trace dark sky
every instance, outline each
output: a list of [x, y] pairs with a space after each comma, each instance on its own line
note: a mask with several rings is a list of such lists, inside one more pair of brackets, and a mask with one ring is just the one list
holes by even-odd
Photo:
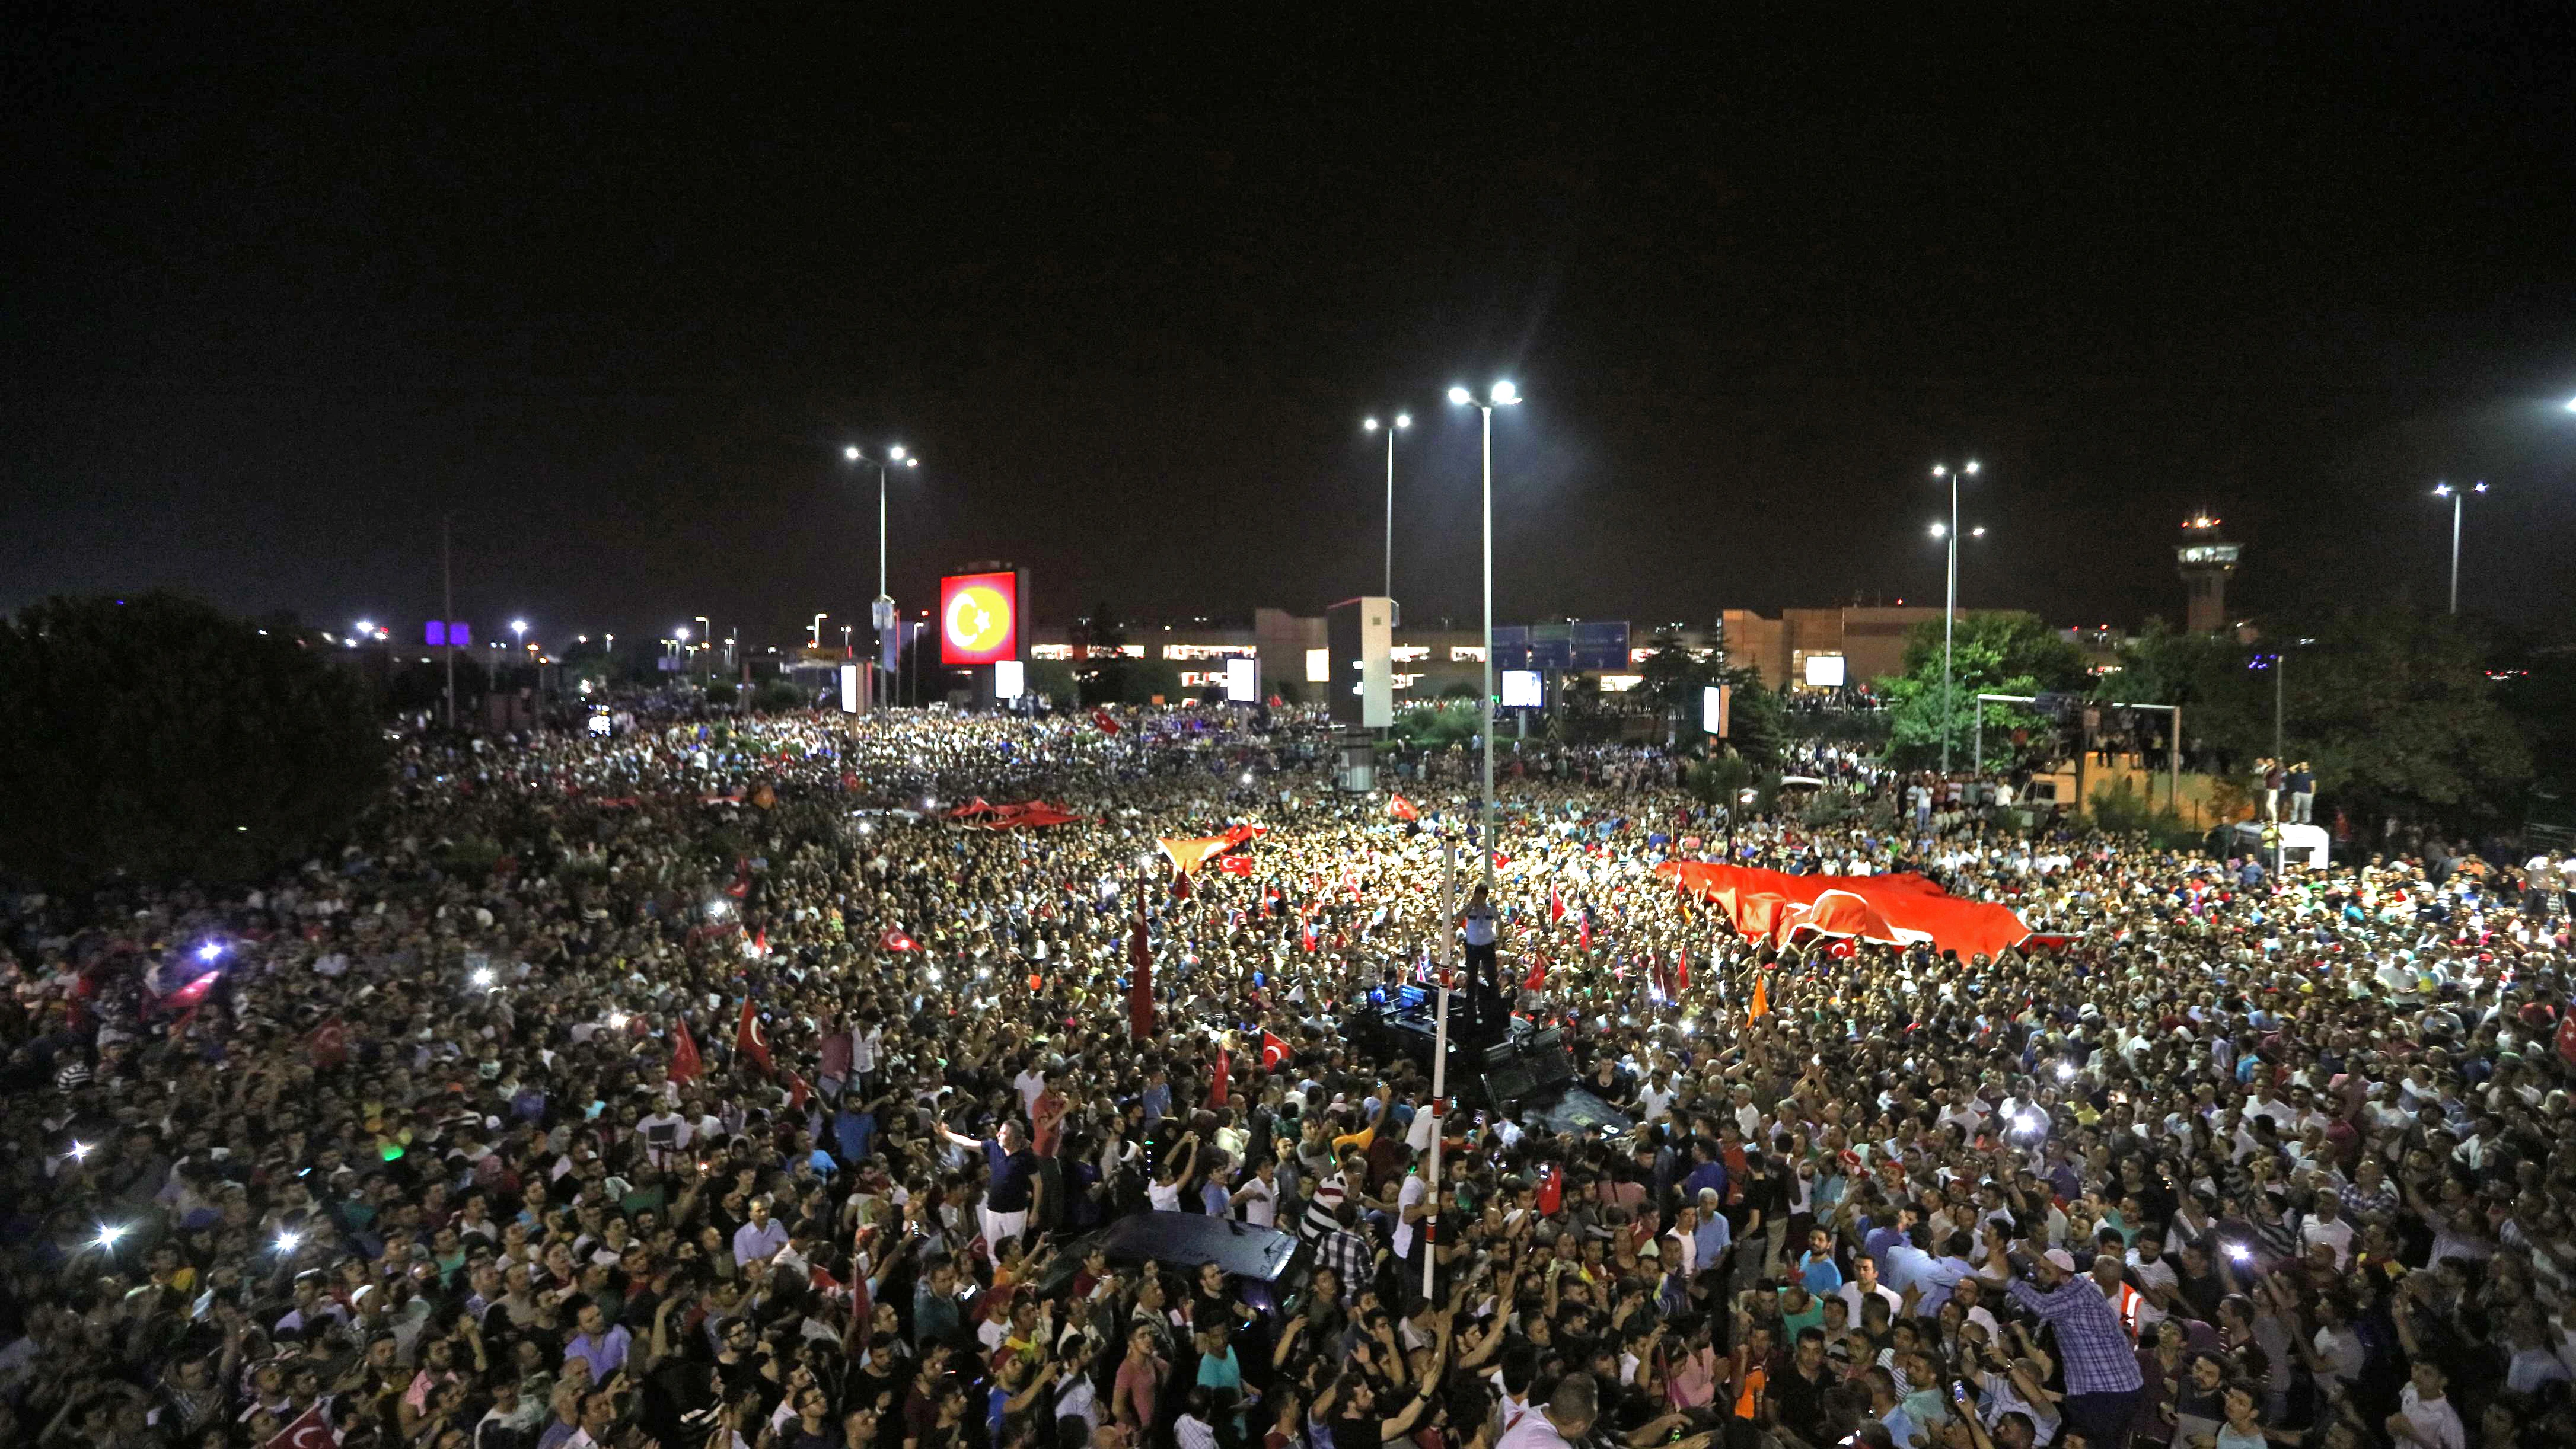
[[842, 443], [909, 442], [927, 462], [896, 485], [893, 592], [918, 608], [943, 567], [1001, 557], [1033, 568], [1042, 618], [1108, 601], [1128, 616], [1318, 606], [1377, 584], [1382, 460], [1359, 418], [1404, 403], [1418, 420], [1398, 454], [1397, 591], [1415, 620], [1475, 609], [1475, 435], [1441, 389], [1509, 375], [1530, 400], [1496, 420], [1499, 613], [1704, 621], [1717, 609], [1939, 596], [1932, 461], [1979, 457], [1963, 601], [2122, 625], [2181, 608], [2169, 550], [2181, 515], [2206, 505], [2249, 547], [2236, 595], [2247, 608], [2441, 596], [2448, 515], [2426, 492], [2438, 476], [2493, 478], [2469, 526], [2466, 603], [2555, 628], [2576, 600], [2576, 221], [2576, 11], [2362, 6], [2329, 29], [2218, 26], [2209, 11], [1944, 10], [1945, 26], [1866, 6], [1804, 35], [1602, 26], [1599, 8], [1275, 9], [1225, 28], [1033, 33], [1005, 6], [962, 28], [633, 19], [589, 29], [387, 29], [373, 20], [132, 24], [14, 11], [4, 83], [17, 217], [8, 230], [0, 608], [56, 591], [178, 586], [241, 609], [414, 621], [435, 612], [440, 511], [456, 513], [460, 614], [647, 638], [696, 613], [783, 642], [817, 608], [855, 620], [874, 591], [873, 482], [839, 461]]

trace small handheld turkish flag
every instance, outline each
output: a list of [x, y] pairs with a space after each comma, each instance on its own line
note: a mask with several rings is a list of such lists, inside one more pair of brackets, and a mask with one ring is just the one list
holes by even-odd
[[1092, 716], [1093, 723], [1104, 734], [1114, 736], [1120, 733], [1120, 727], [1104, 710], [1094, 709]]
[[1410, 822], [1419, 820], [1419, 810], [1399, 794], [1391, 795], [1387, 808], [1386, 813], [1394, 818]]
[[1228, 855], [1218, 859], [1221, 871], [1238, 876], [1248, 877], [1252, 872], [1252, 863], [1248, 857], [1236, 855]]
[[1265, 1030], [1263, 1034], [1260, 1060], [1264, 1071], [1275, 1070], [1291, 1056], [1291, 1048], [1286, 1041]]
[[325, 1417], [322, 1404], [318, 1402], [266, 1441], [265, 1449], [335, 1449], [340, 1441]]
[[880, 942], [882, 949], [891, 952], [918, 950], [918, 943], [900, 930], [890, 928], [882, 934]]
[[686, 1084], [701, 1075], [703, 1070], [701, 1056], [684, 1018], [675, 1023], [674, 1044], [667, 1074], [669, 1081]]

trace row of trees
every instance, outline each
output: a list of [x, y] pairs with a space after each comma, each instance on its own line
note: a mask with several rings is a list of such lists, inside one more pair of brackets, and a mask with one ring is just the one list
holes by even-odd
[[[1950, 711], [1942, 709], [1942, 641], [1939, 623], [1916, 629], [1899, 675], [1880, 682], [1889, 703], [1892, 759], [1908, 768], [1937, 764], [1946, 731], [1954, 766], [1970, 759], [1976, 694], [2062, 695], [2102, 707], [2119, 702], [2181, 705], [2185, 748], [2241, 771], [2272, 751], [2277, 703], [2282, 753], [2315, 765], [2321, 790], [2364, 817], [2393, 814], [2473, 828], [2517, 821], [2538, 758], [2563, 758], [2576, 673], [2569, 663], [2472, 622], [2384, 607], [2289, 622], [2250, 646], [2226, 634], [2186, 634], [2155, 622], [2121, 647], [2114, 670], [2095, 675], [2083, 652], [2029, 613], [1971, 614], [1955, 626]], [[2038, 766], [2079, 744], [2058, 716], [2007, 704], [1986, 706], [1983, 755], [1991, 767]]]

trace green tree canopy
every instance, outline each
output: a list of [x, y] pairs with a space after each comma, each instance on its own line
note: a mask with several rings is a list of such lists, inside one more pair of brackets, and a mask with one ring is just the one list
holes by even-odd
[[122, 877], [157, 884], [231, 885], [253, 880], [339, 840], [384, 787], [387, 746], [366, 689], [356, 672], [324, 663], [315, 650], [177, 595], [155, 594], [125, 598], [56, 599], [27, 608], [0, 628], [0, 730], [11, 742], [0, 763], [0, 869], [63, 890], [92, 889]]
[[[2081, 691], [2090, 683], [2082, 651], [2028, 612], [2001, 611], [1970, 614], [1955, 623], [1951, 685], [1946, 720], [1952, 766], [1966, 767], [1976, 751], [1976, 696], [1981, 693], [2028, 695]], [[1901, 674], [1878, 682], [1888, 701], [1891, 758], [1901, 767], [1920, 768], [1939, 764], [1945, 727], [1942, 624], [1936, 621], [1917, 626], [1910, 637]], [[2031, 763], [2049, 752], [2055, 727], [2049, 718], [2015, 705], [1993, 703], [1986, 705], [1983, 753], [1987, 764]]]
[[2513, 815], [2533, 772], [2531, 741], [2510, 707], [2512, 690], [2488, 676], [2486, 644], [2462, 621], [2391, 608], [2347, 613], [2306, 625], [2288, 624], [2250, 647], [2226, 636], [2192, 636], [2152, 627], [2123, 648], [2120, 697], [2182, 704], [2185, 736], [2226, 753], [2239, 769], [2272, 752], [2277, 705], [2283, 754], [2315, 765], [2321, 795], [2359, 806], [2362, 813], [2424, 814], [2465, 825]]

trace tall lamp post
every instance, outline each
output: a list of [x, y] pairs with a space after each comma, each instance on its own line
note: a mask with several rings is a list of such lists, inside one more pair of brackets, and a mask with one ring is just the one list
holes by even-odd
[[902, 445], [892, 445], [876, 458], [870, 458], [859, 447], [852, 445], [844, 448], [844, 459], [855, 464], [874, 463], [879, 473], [879, 593], [872, 602], [871, 621], [878, 638], [880, 702], [890, 706], [893, 700], [892, 676], [900, 647], [892, 643], [892, 635], [899, 618], [887, 588], [888, 469], [893, 466], [917, 468], [919, 460]]
[[1483, 630], [1483, 688], [1480, 697], [1480, 738], [1482, 742], [1482, 826], [1480, 843], [1483, 859], [1482, 880], [1490, 901], [1493, 885], [1493, 860], [1497, 844], [1493, 757], [1493, 559], [1491, 541], [1491, 427], [1494, 408], [1515, 405], [1521, 400], [1510, 381], [1497, 381], [1484, 401], [1478, 399], [1463, 386], [1452, 386], [1447, 396], [1453, 405], [1475, 406], [1481, 414], [1481, 479]]
[[1936, 528], [1936, 535], [1948, 540], [1944, 626], [1941, 769], [1945, 779], [1949, 773], [1952, 724], [1952, 680], [1957, 591], [1959, 479], [1979, 472], [1980, 464], [1972, 460], [1957, 468], [1937, 463], [1932, 468], [1933, 477], [1947, 480], [1950, 499], [1950, 517], [1945, 531]]
[[[1410, 414], [1398, 411], [1384, 428], [1386, 447], [1386, 466], [1385, 560], [1383, 592], [1392, 598], [1392, 562], [1393, 471], [1394, 447], [1397, 433], [1410, 427]], [[1380, 421], [1374, 416], [1364, 419], [1363, 430], [1373, 434], [1381, 431]]]
[[2484, 495], [2488, 490], [2488, 484], [2482, 480], [2467, 487], [2455, 487], [2445, 482], [2438, 484], [2433, 492], [2436, 497], [2448, 497], [2453, 503], [2453, 524], [2451, 532], [2449, 613], [2455, 617], [2458, 612], [2459, 572], [2462, 532], [2463, 502], [2470, 493]]

